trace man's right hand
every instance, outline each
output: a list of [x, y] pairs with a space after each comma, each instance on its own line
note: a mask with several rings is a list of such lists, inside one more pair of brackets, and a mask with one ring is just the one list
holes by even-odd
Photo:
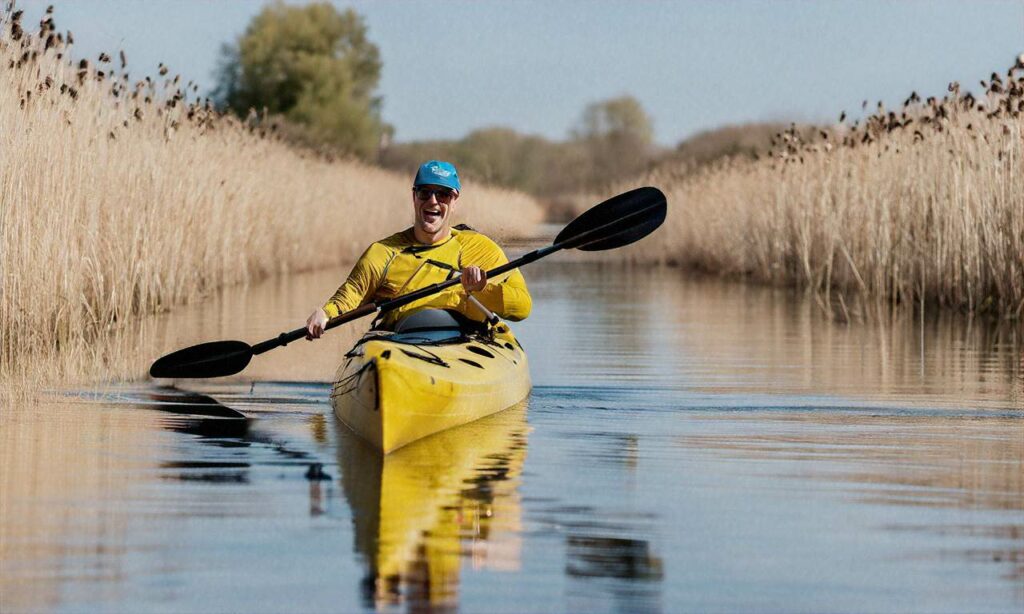
[[311, 340], [320, 338], [328, 321], [327, 315], [322, 308], [314, 311], [307, 320], [306, 325], [307, 332], [306, 339]]

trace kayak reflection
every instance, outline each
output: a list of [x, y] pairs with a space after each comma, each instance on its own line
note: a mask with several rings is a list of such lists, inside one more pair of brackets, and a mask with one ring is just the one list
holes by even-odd
[[520, 567], [521, 503], [518, 488], [527, 446], [526, 401], [493, 416], [428, 437], [385, 456], [354, 435], [339, 421], [338, 457], [343, 491], [354, 516], [355, 549], [362, 557], [367, 572], [362, 584], [364, 606], [373, 608], [404, 603], [413, 606], [451, 606], [457, 604], [460, 569], [466, 558], [474, 569], [515, 570]]

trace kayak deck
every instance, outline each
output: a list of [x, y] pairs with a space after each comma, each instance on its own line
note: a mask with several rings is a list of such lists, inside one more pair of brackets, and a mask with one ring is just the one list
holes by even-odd
[[338, 371], [331, 395], [332, 406], [338, 418], [360, 436], [385, 454], [429, 435], [474, 421], [512, 406], [528, 396], [531, 386], [526, 354], [505, 323], [499, 323], [488, 332], [462, 334], [448, 340], [430, 341], [429, 335], [383, 334], [375, 332], [367, 335], [347, 355]]

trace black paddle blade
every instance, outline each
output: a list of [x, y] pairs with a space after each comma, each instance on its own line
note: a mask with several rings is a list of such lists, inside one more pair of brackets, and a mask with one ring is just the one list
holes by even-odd
[[171, 353], [156, 360], [151, 367], [150, 375], [155, 378], [202, 378], [226, 376], [240, 372], [247, 366], [253, 354], [250, 345], [240, 341], [221, 341], [196, 345]]
[[667, 201], [665, 196], [659, 189], [652, 187], [642, 187], [624, 193], [602, 202], [582, 214], [566, 226], [555, 239], [554, 244], [568, 243], [565, 248], [575, 248], [584, 251], [597, 251], [618, 248], [635, 242], [651, 233], [663, 223], [667, 212]]

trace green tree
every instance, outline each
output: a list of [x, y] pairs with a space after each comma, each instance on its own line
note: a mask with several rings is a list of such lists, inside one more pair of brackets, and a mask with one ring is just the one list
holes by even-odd
[[578, 126], [571, 133], [572, 141], [584, 148], [589, 164], [588, 180], [597, 183], [613, 181], [629, 176], [646, 168], [652, 160], [653, 132], [652, 122], [640, 103], [631, 96], [626, 95], [593, 103], [585, 108]]
[[653, 141], [653, 129], [652, 122], [644, 110], [640, 102], [631, 96], [626, 95], [589, 104], [584, 110], [579, 125], [574, 132], [576, 137], [585, 139], [596, 138], [629, 138], [647, 146]]
[[380, 118], [381, 98], [375, 94], [382, 66], [378, 48], [367, 38], [367, 28], [361, 17], [350, 9], [340, 12], [327, 2], [292, 7], [278, 2], [267, 6], [254, 18], [236, 42], [223, 48], [215, 96], [220, 104], [244, 117], [251, 109], [266, 110], [304, 128], [299, 133], [309, 144], [330, 146], [364, 158], [375, 157], [382, 138], [390, 130]]

